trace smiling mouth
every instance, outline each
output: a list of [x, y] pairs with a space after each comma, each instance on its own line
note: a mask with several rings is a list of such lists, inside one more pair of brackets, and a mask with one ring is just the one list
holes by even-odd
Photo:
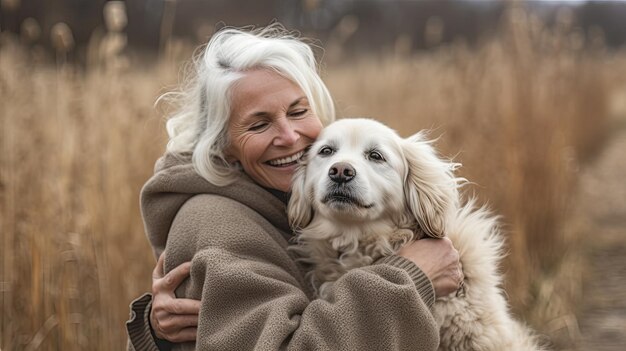
[[286, 167], [297, 164], [298, 160], [305, 154], [304, 150], [301, 151], [294, 154], [283, 158], [279, 158], [267, 161], [265, 163], [271, 166], [276, 167]]

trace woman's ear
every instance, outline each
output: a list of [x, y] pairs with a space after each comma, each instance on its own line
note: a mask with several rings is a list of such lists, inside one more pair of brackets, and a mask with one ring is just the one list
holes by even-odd
[[446, 235], [446, 222], [449, 214], [457, 209], [459, 201], [458, 188], [461, 178], [455, 178], [453, 172], [460, 164], [445, 161], [439, 158], [431, 144], [432, 142], [426, 140], [424, 133], [420, 132], [404, 140], [402, 146], [405, 159], [407, 172], [405, 178], [405, 198], [411, 215], [425, 234], [431, 237], [440, 238]]
[[306, 184], [306, 164], [301, 163], [293, 175], [291, 186], [291, 194], [288, 206], [288, 216], [290, 225], [293, 231], [306, 227], [313, 218], [312, 200], [306, 192], [305, 188]]

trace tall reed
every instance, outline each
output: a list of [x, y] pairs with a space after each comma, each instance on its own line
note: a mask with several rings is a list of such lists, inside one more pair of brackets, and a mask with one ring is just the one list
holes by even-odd
[[[94, 68], [83, 74], [68, 66], [51, 67], [30, 64], [28, 54], [13, 46], [0, 47], [0, 240], [0, 348], [7, 350], [106, 350], [123, 348], [125, 337], [124, 325], [130, 300], [149, 289], [153, 258], [144, 236], [138, 208], [138, 193], [165, 145], [162, 116], [152, 105], [165, 86], [175, 82], [176, 67], [162, 66], [103, 72]], [[563, 230], [581, 161], [591, 156], [606, 134], [607, 101], [624, 75], [613, 62], [625, 56], [611, 55], [590, 35], [570, 30], [544, 28], [522, 12], [512, 12], [502, 36], [470, 49], [461, 42], [412, 55], [401, 53], [329, 64], [324, 75], [343, 116], [367, 116], [381, 119], [406, 136], [422, 128], [432, 129], [442, 153], [464, 163], [462, 174], [475, 183], [467, 189], [502, 215], [510, 250], [504, 269], [507, 276], [506, 288], [516, 311], [542, 332], [552, 335], [558, 332], [560, 319], [572, 317], [580, 283], [576, 256], [579, 251], [580, 234]]]
[[101, 350], [120, 349], [124, 343], [123, 321], [128, 313], [127, 306], [130, 297], [149, 286], [150, 268], [154, 261], [143, 235], [143, 228], [138, 209], [138, 191], [151, 172], [153, 162], [163, 150], [164, 136], [161, 121], [154, 113], [153, 104], [167, 73], [156, 68], [148, 72], [103, 73], [96, 71], [83, 75], [73, 71], [71, 67], [30, 67], [27, 57], [3, 48], [0, 69], [0, 123], [2, 131], [0, 158], [2, 261], [1, 349]]
[[560, 24], [553, 28], [546, 28], [534, 17], [515, 7], [506, 13], [501, 36], [472, 49], [461, 41], [414, 55], [392, 55], [364, 59], [329, 69], [327, 77], [342, 114], [350, 116], [371, 116], [385, 121], [406, 136], [422, 129], [430, 129], [433, 138], [440, 137], [439, 148], [462, 164], [461, 174], [473, 183], [466, 188], [466, 195], [478, 197], [500, 215], [508, 244], [508, 253], [503, 270], [506, 275], [506, 290], [515, 312], [554, 341], [557, 347], [576, 343], [575, 305], [580, 298], [581, 282], [581, 233], [566, 226], [577, 185], [578, 170], [602, 144], [608, 134], [608, 98], [614, 95], [613, 86], [625, 73], [607, 65], [613, 56], [606, 51], [597, 33], [588, 33]]

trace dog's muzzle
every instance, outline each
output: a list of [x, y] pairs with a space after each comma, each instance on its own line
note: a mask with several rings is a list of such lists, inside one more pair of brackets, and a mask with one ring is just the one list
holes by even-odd
[[331, 180], [336, 183], [341, 184], [346, 183], [352, 180], [356, 175], [356, 170], [349, 163], [343, 162], [339, 162], [334, 164], [330, 167], [328, 175]]

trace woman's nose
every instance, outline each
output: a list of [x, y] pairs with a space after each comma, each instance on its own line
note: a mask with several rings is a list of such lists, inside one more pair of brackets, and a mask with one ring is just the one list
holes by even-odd
[[297, 132], [292, 124], [292, 122], [287, 119], [282, 119], [278, 124], [279, 127], [277, 136], [274, 139], [274, 145], [279, 146], [290, 146], [296, 143], [300, 137], [300, 134]]

